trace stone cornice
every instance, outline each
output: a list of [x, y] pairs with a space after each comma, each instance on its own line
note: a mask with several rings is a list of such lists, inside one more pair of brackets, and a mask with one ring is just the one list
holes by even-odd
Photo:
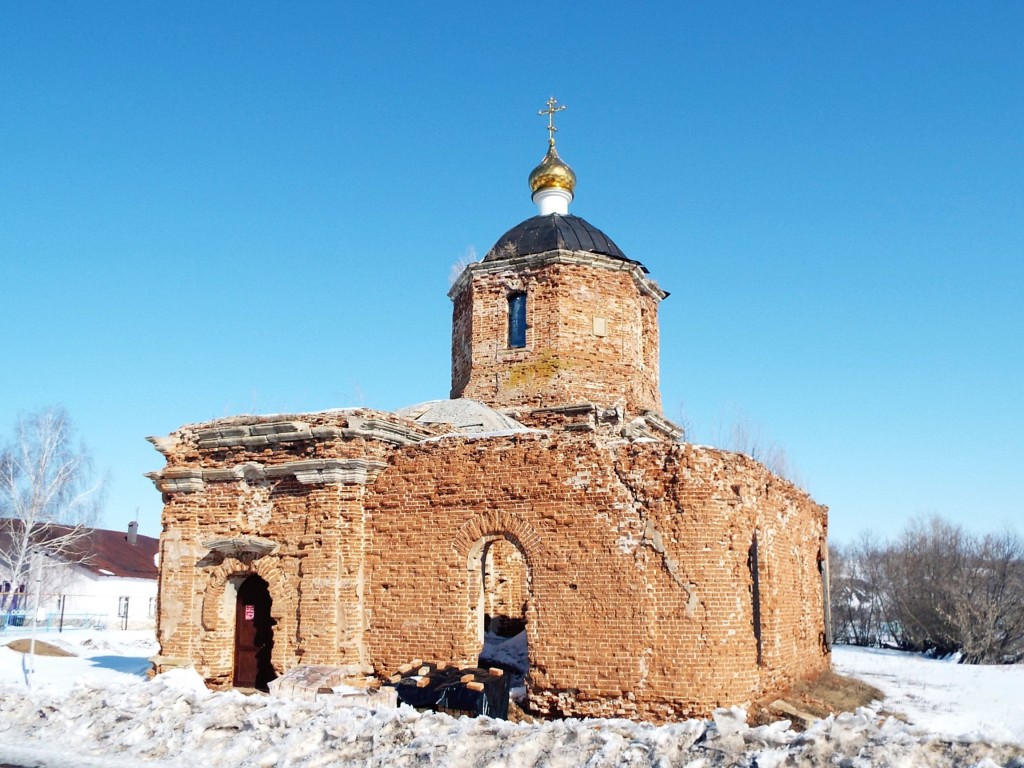
[[201, 541], [201, 545], [209, 551], [241, 559], [255, 560], [272, 552], [278, 547], [277, 542], [256, 536], [233, 536], [212, 538]]
[[650, 438], [677, 441], [684, 437], [684, 429], [653, 411], [646, 411], [623, 427], [622, 435], [630, 439], [643, 439]]
[[303, 485], [322, 484], [370, 484], [385, 466], [384, 462], [361, 459], [312, 459], [265, 466], [255, 462], [248, 462], [228, 468], [178, 468], [170, 467], [158, 472], [146, 473], [161, 493], [190, 493], [203, 491], [207, 482], [234, 482], [238, 481], [255, 482], [293, 476]]
[[347, 427], [327, 426], [313, 426], [301, 421], [266, 422], [248, 425], [216, 426], [196, 430], [195, 437], [199, 449], [217, 449], [263, 447], [285, 443], [302, 441], [361, 438], [382, 441], [397, 445], [403, 445], [419, 442], [428, 437], [433, 433], [420, 431], [412, 427], [380, 419], [349, 416]]
[[685, 430], [680, 426], [660, 415], [652, 411], [647, 411], [642, 416], [645, 422], [652, 428], [673, 440], [678, 440], [683, 438]]
[[419, 431], [411, 427], [379, 419], [365, 419], [357, 417], [349, 418], [350, 426], [342, 431], [342, 435], [347, 438], [356, 437], [379, 440], [392, 443], [396, 445], [405, 445], [420, 442], [433, 436], [433, 432]]
[[639, 262], [622, 260], [595, 253], [559, 249], [540, 253], [470, 263], [452, 286], [448, 293], [449, 298], [454, 300], [476, 274], [493, 274], [511, 270], [518, 271], [529, 268], [539, 268], [554, 264], [583, 265], [613, 271], [624, 271], [630, 273], [641, 292], [659, 302], [670, 295], [647, 276], [643, 267]]

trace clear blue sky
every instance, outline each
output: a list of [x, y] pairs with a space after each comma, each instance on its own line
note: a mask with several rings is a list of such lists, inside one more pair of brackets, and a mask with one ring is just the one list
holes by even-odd
[[144, 436], [168, 433], [180, 425], [245, 412], [306, 411], [357, 404], [388, 409], [449, 394], [449, 269], [472, 248], [481, 256], [505, 230], [533, 214], [525, 177], [545, 151], [544, 120], [536, 114], [552, 93], [569, 108], [559, 116], [559, 150], [580, 179], [571, 211], [601, 228], [673, 295], [662, 304], [662, 392], [667, 416], [689, 422], [695, 442], [713, 443], [737, 412], [784, 446], [810, 493], [830, 507], [832, 536], [847, 541], [868, 527], [890, 536], [914, 516], [938, 513], [980, 532], [1020, 524], [1024, 495], [1024, 3], [965, 3], [343, 3], [11, 3], [0, 12], [0, 428], [6, 435], [18, 414], [57, 403], [66, 406], [101, 467], [112, 473], [105, 525], [122, 528], [138, 510], [143, 533], [159, 532], [160, 497], [142, 474], [163, 464]]

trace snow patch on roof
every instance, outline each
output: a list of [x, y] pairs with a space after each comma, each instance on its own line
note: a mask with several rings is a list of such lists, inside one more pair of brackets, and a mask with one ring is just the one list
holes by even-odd
[[485, 432], [474, 432], [470, 433], [456, 432], [451, 432], [438, 436], [425, 439], [422, 443], [438, 442], [439, 441], [452, 438], [457, 438], [465, 440], [476, 440], [524, 434], [549, 434], [544, 430], [523, 427], [522, 429], [500, 430]]
[[424, 424], [450, 424], [458, 433], [488, 434], [492, 436], [496, 433], [509, 434], [522, 431], [530, 431], [524, 425], [478, 401], [464, 398], [458, 399], [436, 400], [409, 406], [395, 411], [395, 415]]

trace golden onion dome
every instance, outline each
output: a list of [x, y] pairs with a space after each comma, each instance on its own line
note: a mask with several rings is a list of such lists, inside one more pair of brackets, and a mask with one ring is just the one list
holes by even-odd
[[539, 190], [549, 188], [561, 188], [573, 195], [576, 183], [576, 175], [569, 165], [560, 159], [557, 152], [553, 141], [550, 141], [547, 153], [541, 163], [532, 170], [529, 176], [529, 182], [531, 193], [535, 193]]

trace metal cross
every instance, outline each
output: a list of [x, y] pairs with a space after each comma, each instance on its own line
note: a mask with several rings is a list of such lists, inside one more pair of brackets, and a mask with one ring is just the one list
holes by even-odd
[[541, 116], [547, 115], [549, 120], [547, 128], [549, 132], [549, 145], [554, 146], [555, 143], [554, 134], [558, 129], [554, 126], [553, 118], [554, 114], [565, 109], [565, 105], [555, 107], [557, 100], [552, 96], [547, 101], [547, 109], [539, 111], [538, 114]]

